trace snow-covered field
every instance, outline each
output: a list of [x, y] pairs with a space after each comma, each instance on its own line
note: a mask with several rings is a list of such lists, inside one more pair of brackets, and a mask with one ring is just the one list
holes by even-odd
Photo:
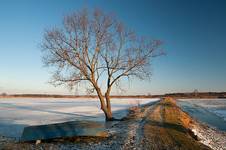
[[210, 125], [220, 129], [222, 130], [226, 130], [226, 99], [181, 99], [180, 98], [179, 103], [190, 115], [192, 115], [199, 118], [196, 119], [200, 119]]
[[[71, 99], [49, 98], [0, 98], [0, 134], [9, 137], [13, 137], [17, 138], [21, 136], [24, 127], [32, 125], [37, 125], [57, 123], [69, 121], [82, 120], [87, 120], [104, 121], [104, 114], [100, 109], [100, 105], [98, 99]], [[141, 105], [145, 104], [159, 100], [160, 99], [112, 99], [111, 101], [112, 105], [112, 109], [114, 117], [121, 118], [125, 116], [128, 112], [128, 108], [132, 106]]]

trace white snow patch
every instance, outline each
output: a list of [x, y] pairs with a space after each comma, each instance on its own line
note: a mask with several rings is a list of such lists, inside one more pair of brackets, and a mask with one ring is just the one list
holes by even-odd
[[193, 131], [194, 135], [198, 135], [197, 136], [200, 140], [200, 142], [214, 150], [225, 150], [226, 148], [226, 134], [224, 132], [220, 132], [212, 128], [205, 126], [204, 128], [204, 126], [197, 123], [197, 124], [192, 126], [191, 130]]

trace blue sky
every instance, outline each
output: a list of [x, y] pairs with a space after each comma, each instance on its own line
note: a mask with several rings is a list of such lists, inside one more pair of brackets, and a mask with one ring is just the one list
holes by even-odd
[[74, 11], [84, 8], [92, 9], [99, 8], [106, 12], [113, 13], [126, 25], [135, 30], [138, 34], [152, 37], [164, 41], [163, 47], [168, 55], [154, 59], [152, 67], [153, 74], [150, 82], [144, 81], [143, 82], [136, 80], [126, 87], [127, 94], [144, 94], [148, 93], [157, 94], [173, 92], [190, 92], [197, 88], [200, 91], [226, 91], [226, 1], [222, 0], [138, 0], [114, 0], [109, 1], [101, 0], [84, 1], [76, 0], [11, 0], [0, 0], [0, 63], [0, 92], [15, 93], [45, 93], [66, 94], [70, 93], [66, 87], [54, 87], [48, 83], [51, 76], [49, 68], [44, 68], [41, 59], [41, 52], [39, 44], [42, 40], [43, 32], [46, 28], [61, 25], [63, 16]]

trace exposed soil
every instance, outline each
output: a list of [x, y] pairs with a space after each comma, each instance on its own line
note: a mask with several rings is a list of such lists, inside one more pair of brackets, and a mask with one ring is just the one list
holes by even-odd
[[61, 149], [65, 150], [70, 149], [113, 149], [117, 150], [124, 149], [149, 149], [158, 150], [162, 149], [177, 150], [184, 149], [182, 150], [210, 149], [210, 148], [199, 142], [197, 137], [191, 132], [190, 128], [194, 121], [176, 105], [176, 102], [170, 98], [166, 98], [161, 101], [151, 105], [147, 105], [143, 107], [135, 107], [131, 108], [128, 116], [123, 120], [109, 128], [109, 137], [107, 138], [83, 137], [79, 137], [67, 139], [58, 139], [50, 141], [45, 141], [40, 144], [36, 145], [33, 143], [16, 143], [12, 141], [8, 141], [4, 143], [0, 143], [0, 149]]

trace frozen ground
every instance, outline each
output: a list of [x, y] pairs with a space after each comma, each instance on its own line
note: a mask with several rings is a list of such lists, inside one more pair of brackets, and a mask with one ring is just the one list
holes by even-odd
[[226, 99], [180, 99], [179, 101], [179, 105], [181, 105], [182, 109], [183, 109], [187, 112], [192, 116], [205, 123], [213, 127], [215, 127], [221, 130], [226, 131]]
[[[14, 98], [6, 99], [0, 98], [0, 135], [11, 137], [19, 138], [21, 135], [24, 127], [32, 125], [36, 125], [56, 123], [78, 120], [87, 120], [104, 121], [104, 116], [100, 108], [99, 101], [96, 99], [70, 99], [48, 98]], [[160, 99], [111, 99], [113, 115], [117, 118], [121, 118], [125, 116], [129, 107], [137, 105], [141, 105], [159, 100]]]

